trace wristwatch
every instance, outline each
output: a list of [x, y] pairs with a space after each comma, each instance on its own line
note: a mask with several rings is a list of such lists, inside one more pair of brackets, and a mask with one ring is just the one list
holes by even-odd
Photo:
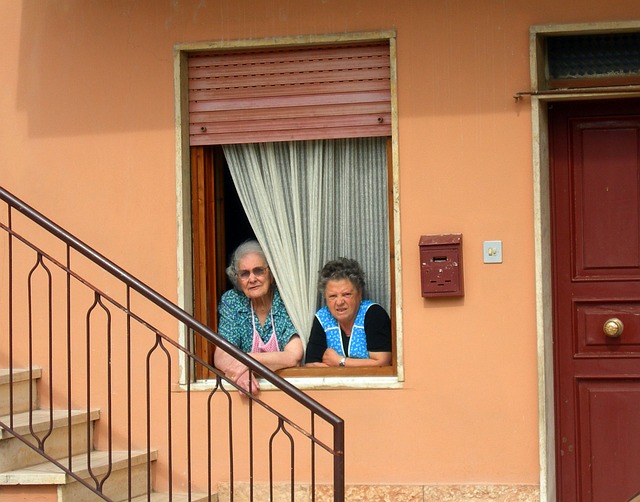
[[340, 367], [344, 367], [345, 365], [346, 357], [342, 357], [339, 364]]

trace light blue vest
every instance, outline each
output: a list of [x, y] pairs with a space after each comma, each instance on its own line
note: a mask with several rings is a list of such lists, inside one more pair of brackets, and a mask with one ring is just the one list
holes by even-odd
[[[348, 352], [352, 358], [369, 359], [369, 354], [367, 349], [366, 336], [364, 326], [365, 315], [368, 309], [374, 302], [367, 300], [361, 302], [358, 312], [355, 319], [349, 342]], [[326, 305], [315, 314], [321, 324], [325, 332], [327, 340], [327, 347], [333, 349], [342, 356], [346, 356], [343, 345], [340, 328], [337, 321], [331, 314]]]

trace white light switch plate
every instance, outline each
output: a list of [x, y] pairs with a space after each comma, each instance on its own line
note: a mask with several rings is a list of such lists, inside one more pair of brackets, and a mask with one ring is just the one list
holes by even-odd
[[502, 263], [503, 259], [502, 246], [502, 241], [496, 240], [498, 241], [484, 241], [483, 246], [483, 251], [484, 263]]

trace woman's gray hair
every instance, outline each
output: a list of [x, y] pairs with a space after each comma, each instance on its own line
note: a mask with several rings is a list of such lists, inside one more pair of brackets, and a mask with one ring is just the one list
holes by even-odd
[[232, 254], [229, 265], [226, 269], [226, 273], [234, 288], [238, 289], [237, 275], [239, 262], [246, 256], [250, 254], [256, 254], [262, 257], [267, 264], [266, 257], [259, 243], [255, 240], [248, 240], [239, 245]]
[[337, 280], [348, 279], [358, 290], [362, 292], [365, 286], [365, 279], [363, 270], [357, 261], [349, 258], [340, 257], [340, 258], [327, 262], [319, 273], [318, 284], [318, 290], [324, 294], [327, 284], [330, 280]]

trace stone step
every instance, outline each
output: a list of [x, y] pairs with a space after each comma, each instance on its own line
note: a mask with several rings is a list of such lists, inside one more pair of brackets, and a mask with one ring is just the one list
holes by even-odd
[[[128, 488], [129, 482], [128, 455], [127, 451], [113, 451], [110, 463], [108, 452], [94, 450], [89, 456], [85, 454], [77, 455], [71, 458], [74, 473], [94, 487], [102, 485], [102, 494], [115, 501], [128, 500], [129, 492]], [[47, 462], [21, 469], [0, 473], [0, 484], [9, 485], [58, 485], [58, 502], [69, 502], [81, 500], [85, 502], [99, 501], [103, 500], [53, 463]], [[143, 450], [131, 451], [131, 494], [132, 498], [141, 496], [146, 493], [147, 483], [147, 452]], [[157, 451], [153, 450], [151, 454], [151, 461], [155, 461], [157, 457]], [[58, 460], [63, 465], [68, 465], [68, 458]]]
[[[171, 500], [177, 502], [192, 502], [217, 501], [217, 494], [209, 496], [203, 493], [173, 493], [171, 497], [164, 493], [152, 493], [150, 499], [147, 495], [147, 452], [139, 450], [132, 452], [130, 472], [127, 451], [113, 451], [110, 469], [107, 452], [93, 450], [90, 455], [90, 465], [86, 451], [93, 443], [93, 424], [87, 427], [87, 420], [94, 422], [100, 418], [100, 411], [71, 410], [72, 464], [74, 473], [94, 487], [100, 485], [107, 474], [102, 489], [104, 495], [115, 501], [129, 500], [129, 483], [131, 482], [131, 500], [135, 502], [167, 502]], [[64, 465], [68, 465], [69, 442], [68, 438], [69, 410], [37, 410], [37, 382], [42, 372], [40, 368], [29, 369], [15, 368], [11, 376], [8, 369], [0, 369], [0, 422], [36, 445], [45, 438], [45, 453]], [[44, 458], [19, 440], [4, 427], [0, 427], [0, 486], [28, 485], [53, 488], [59, 502], [85, 501], [90, 502], [104, 500], [52, 463], [43, 462]], [[151, 462], [157, 460], [157, 451], [151, 451]], [[13, 396], [10, 398], [10, 382], [13, 386]], [[30, 403], [29, 389], [31, 384], [32, 391]], [[13, 410], [13, 421], [9, 414]]]
[[10, 383], [13, 382], [13, 414], [29, 410], [29, 387], [32, 386], [32, 392], [31, 407], [36, 408], [37, 399], [36, 384], [37, 380], [41, 377], [41, 368], [33, 368], [32, 372], [24, 368], [14, 368], [12, 379], [9, 369], [0, 368], [0, 416], [7, 415], [11, 412], [10, 404]]
[[[53, 410], [52, 414], [47, 410], [35, 410], [31, 413], [25, 412], [14, 415], [13, 420], [13, 429], [31, 443], [36, 445], [48, 435], [44, 441], [45, 453], [54, 458], [68, 457], [68, 441], [69, 436], [68, 423], [69, 414], [67, 410]], [[0, 432], [0, 472], [19, 469], [38, 464], [42, 462], [43, 457], [2, 428]], [[72, 456], [93, 449], [93, 423], [88, 429], [87, 421], [95, 422], [100, 416], [99, 410], [93, 410], [89, 412], [78, 410], [71, 410], [71, 424]], [[8, 427], [11, 423], [11, 416], [0, 416], [0, 421]], [[87, 432], [92, 436], [87, 438]]]

